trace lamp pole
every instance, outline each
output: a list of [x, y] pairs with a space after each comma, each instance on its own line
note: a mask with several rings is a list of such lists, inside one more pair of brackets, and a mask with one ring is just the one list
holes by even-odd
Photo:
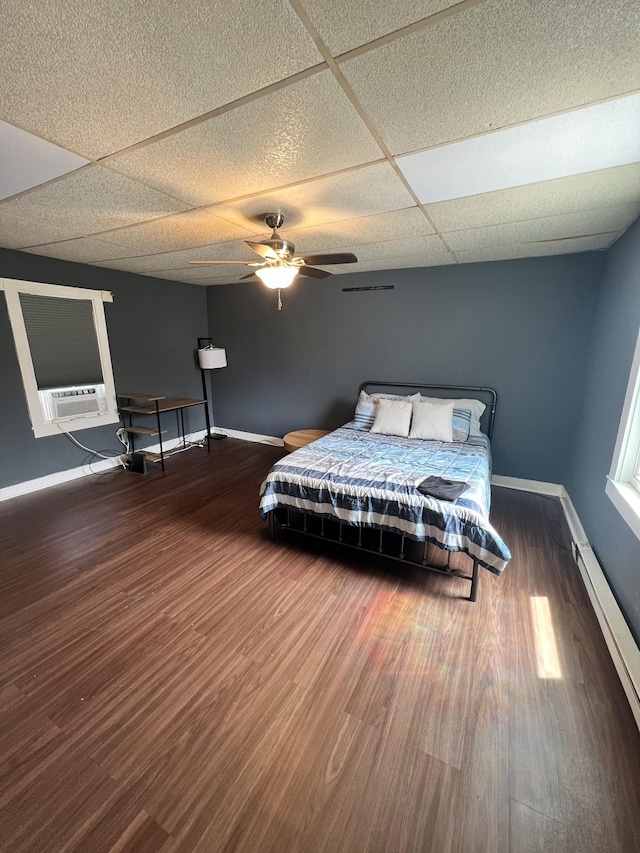
[[[213, 439], [218, 440], [228, 437], [223, 433], [211, 433], [211, 424], [210, 403], [204, 367], [200, 353], [201, 349], [215, 349], [213, 342], [211, 337], [199, 337], [198, 342], [199, 362], [202, 382], [203, 394], [205, 401], [205, 408], [207, 435], [208, 439]], [[211, 365], [217, 367], [226, 366], [226, 354], [224, 350], [218, 350], [223, 353], [224, 364]]]

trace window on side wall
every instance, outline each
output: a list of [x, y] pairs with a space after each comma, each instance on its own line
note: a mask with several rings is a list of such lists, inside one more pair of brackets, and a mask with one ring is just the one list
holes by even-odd
[[104, 311], [104, 301], [112, 301], [112, 294], [101, 291], [0, 278], [0, 287], [5, 293], [7, 306], [33, 430], [36, 438], [115, 423], [119, 420]]
[[610, 474], [607, 479], [606, 492], [620, 513], [639, 539], [640, 537], [640, 333], [639, 333], [616, 442]]

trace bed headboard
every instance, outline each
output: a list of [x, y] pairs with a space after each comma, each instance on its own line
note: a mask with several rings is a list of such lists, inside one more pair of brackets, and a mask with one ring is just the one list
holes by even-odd
[[366, 381], [360, 385], [359, 390], [368, 393], [372, 393], [372, 388], [378, 391], [387, 390], [393, 393], [393, 389], [409, 389], [409, 391], [418, 391], [422, 389], [439, 392], [448, 392], [446, 393], [435, 393], [430, 396], [447, 397], [451, 399], [470, 397], [480, 400], [488, 406], [481, 420], [481, 425], [490, 440], [492, 436], [497, 402], [497, 393], [494, 389], [485, 387], [413, 383], [372, 381]]

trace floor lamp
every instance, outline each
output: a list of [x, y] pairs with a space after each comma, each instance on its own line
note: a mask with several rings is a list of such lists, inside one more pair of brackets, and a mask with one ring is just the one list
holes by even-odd
[[211, 338], [198, 338], [198, 357], [202, 379], [203, 395], [206, 402], [207, 420], [207, 428], [209, 437], [213, 439], [222, 439], [227, 437], [224, 433], [211, 433], [210, 424], [210, 405], [205, 372], [207, 370], [222, 368], [227, 366], [226, 349], [214, 346]]

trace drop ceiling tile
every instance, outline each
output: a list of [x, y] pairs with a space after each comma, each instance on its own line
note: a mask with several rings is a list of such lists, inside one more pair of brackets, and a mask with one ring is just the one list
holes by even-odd
[[170, 279], [178, 281], [187, 282], [194, 278], [196, 279], [200, 278], [213, 277], [202, 270], [194, 273], [193, 269], [183, 268], [171, 268], [167, 269], [151, 271], [147, 271], [143, 274], [153, 277]]
[[436, 226], [441, 232], [455, 231], [545, 217], [576, 213], [587, 210], [640, 203], [640, 163], [610, 169], [569, 177], [427, 205], [426, 209]]
[[141, 5], [127, 0], [92, 0], [91, 6], [78, 2], [61, 3], [56, 0], [14, 0], [1, 5], [0, 29], [3, 33], [3, 70], [0, 88], [0, 113], [11, 122], [94, 159], [106, 155], [317, 64], [322, 58], [289, 3], [242, 0], [222, 4], [197, 0], [181, 5], [169, 0], [159, 0]]
[[489, 192], [640, 162], [640, 94], [636, 93], [473, 137], [399, 157], [396, 162], [419, 201], [425, 204]]
[[267, 236], [269, 232], [264, 223], [264, 213], [281, 212], [286, 217], [282, 233], [299, 228], [333, 223], [352, 218], [402, 209], [415, 205], [415, 201], [389, 163], [382, 162], [300, 184], [290, 188], [260, 195], [252, 198], [213, 207], [212, 211], [224, 218], [251, 231], [255, 236]]
[[[229, 242], [199, 246], [192, 249], [141, 255], [131, 258], [114, 259], [100, 265], [136, 272], [150, 272], [162, 270], [183, 269], [197, 269], [189, 265], [189, 261], [206, 260], [232, 260], [247, 261], [252, 259], [248, 256], [253, 254], [242, 239]], [[128, 253], [135, 250], [128, 249]]]
[[469, 230], [443, 233], [443, 238], [452, 251], [479, 249], [489, 247], [593, 235], [622, 231], [635, 220], [640, 213], [640, 204], [610, 208], [590, 210], [578, 213], [477, 228]]
[[414, 0], [410, 4], [403, 0], [387, 0], [382, 4], [377, 0], [352, 0], [348, 3], [337, 3], [333, 0], [301, 0], [303, 5], [323, 40], [335, 57], [345, 52], [428, 17], [446, 8], [456, 5], [460, 0]]
[[45, 186], [35, 188], [21, 196], [0, 203], [0, 213], [6, 213], [36, 222], [47, 224], [54, 222], [56, 227], [72, 230], [83, 235], [89, 235], [187, 209], [187, 205], [136, 182], [100, 167], [94, 166], [69, 175]]
[[79, 168], [87, 164], [87, 160], [60, 147], [5, 122], [0, 121], [0, 148], [2, 155], [0, 162], [0, 199], [7, 198]]
[[189, 283], [194, 283], [205, 284], [212, 282], [225, 283], [238, 281], [242, 276], [247, 274], [247, 271], [242, 268], [238, 268], [238, 270], [224, 271], [190, 268], [189, 269], [165, 270], [147, 273], [147, 275], [154, 277], [163, 278]]
[[465, 251], [456, 251], [455, 256], [460, 263], [507, 260], [512, 259], [573, 253], [603, 249], [607, 248], [616, 237], [617, 233], [564, 240], [556, 242], [547, 242], [501, 246]]
[[151, 221], [138, 225], [109, 232], [102, 235], [106, 239], [115, 243], [140, 249], [147, 254], [176, 251], [217, 242], [223, 242], [232, 238], [243, 238], [248, 236], [247, 231], [221, 219], [206, 210], [197, 209]]
[[[445, 251], [446, 252], [431, 253], [427, 255], [414, 255], [408, 256], [402, 259], [396, 257], [360, 262], [354, 265], [343, 265], [339, 268], [342, 273], [358, 273], [386, 269], [398, 269], [435, 266], [444, 265], [455, 264], [456, 260], [453, 254]], [[332, 272], [336, 269], [332, 267]]]
[[488, 0], [343, 63], [340, 67], [366, 112], [394, 154], [407, 153], [628, 92], [640, 88], [640, 18], [633, 0], [604, 3], [600, 0], [536, 0]]
[[286, 237], [295, 243], [298, 253], [307, 254], [338, 250], [346, 250], [353, 249], [363, 244], [386, 240], [411, 238], [434, 233], [432, 227], [418, 206], [384, 213], [344, 220], [326, 225], [295, 229], [286, 231]]
[[426, 263], [432, 256], [448, 251], [438, 235], [433, 234], [424, 236], [391, 240], [366, 244], [357, 247], [357, 253], [358, 261], [365, 263], [382, 259], [394, 259], [398, 265], [402, 266], [405, 258], [424, 258]]
[[[243, 239], [211, 244], [172, 253], [172, 257], [182, 260], [185, 265], [192, 261], [225, 261], [230, 260], [244, 262], [261, 261], [260, 257], [248, 247]], [[192, 265], [191, 269], [196, 269]]]
[[[152, 273], [157, 270], [180, 269], [186, 267], [186, 262], [180, 260], [176, 260], [173, 253], [164, 254], [142, 255], [135, 257], [120, 258], [95, 262], [94, 265], [107, 268], [138, 273]], [[139, 250], [128, 249], [127, 252], [134, 252]]]
[[105, 261], [116, 258], [125, 258], [136, 252], [130, 248], [115, 245], [93, 237], [82, 237], [74, 239], [26, 248], [24, 251], [34, 254], [77, 262], [88, 263], [94, 263], [100, 261]]
[[0, 206], [0, 246], [6, 248], [19, 249], [31, 246], [50, 242], [61, 241], [78, 235], [78, 231], [59, 228], [45, 222], [34, 222], [6, 213]]
[[198, 205], [216, 202], [303, 180], [380, 159], [383, 154], [331, 72], [327, 71], [307, 78], [278, 91], [110, 161], [109, 166], [115, 170]]

